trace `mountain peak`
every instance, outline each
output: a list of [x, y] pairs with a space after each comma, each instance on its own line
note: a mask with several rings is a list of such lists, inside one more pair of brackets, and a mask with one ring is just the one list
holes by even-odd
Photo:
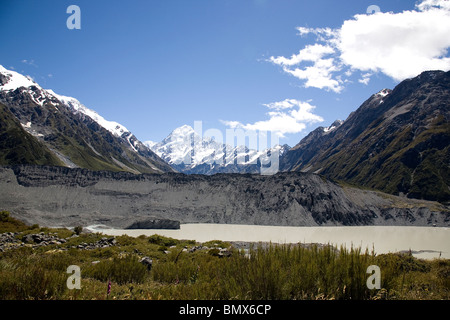
[[207, 174], [223, 173], [227, 172], [242, 173], [260, 173], [261, 164], [265, 164], [269, 163], [271, 159], [268, 155], [274, 152], [280, 155], [287, 151], [290, 147], [286, 145], [277, 145], [272, 148], [261, 150], [251, 149], [245, 145], [232, 146], [209, 136], [203, 136], [197, 132], [189, 125], [184, 125], [175, 129], [164, 139], [160, 142], [156, 143], [149, 141], [145, 143], [150, 149], [177, 170], [184, 173]]
[[444, 73], [446, 73], [442, 70], [430, 70], [422, 72], [419, 76], [418, 74], [418, 78], [424, 77], [424, 76], [433, 78]]
[[40, 87], [31, 77], [23, 75], [11, 70], [9, 70], [0, 65], [0, 91], [14, 90], [20, 87], [28, 87], [33, 86]]
[[392, 90], [384, 89], [370, 97], [355, 111], [350, 114], [343, 125], [333, 130], [333, 134], [324, 134], [316, 129], [304, 138], [281, 159], [280, 164], [281, 170], [287, 170], [319, 173], [325, 177], [408, 197], [446, 202], [450, 199], [448, 176], [449, 169], [446, 161], [448, 153], [450, 137], [448, 128], [450, 92], [450, 72], [427, 71], [414, 78], [402, 81]]
[[125, 133], [129, 136], [129, 130], [122, 125], [116, 122], [106, 120], [95, 111], [87, 108], [79, 101], [75, 98], [61, 95], [56, 93], [50, 89], [43, 89], [33, 80], [29, 76], [25, 76], [14, 71], [8, 70], [1, 65], [0, 66], [0, 91], [8, 91], [23, 87], [27, 88], [33, 86], [37, 87], [39, 92], [39, 97], [32, 95], [32, 99], [39, 105], [43, 106], [45, 100], [54, 98], [61, 103], [68, 107], [73, 113], [81, 113], [88, 116], [104, 128], [119, 138]]
[[[0, 101], [5, 107], [2, 113], [6, 115], [8, 110], [22, 129], [21, 133], [28, 134], [24, 139], [17, 140], [22, 145], [28, 140], [35, 139], [31, 146], [42, 145], [48, 149], [38, 148], [39, 152], [46, 154], [46, 159], [37, 158], [42, 164], [55, 164], [50, 158], [56, 159], [58, 164], [70, 167], [80, 167], [95, 170], [127, 171], [136, 173], [145, 172], [159, 173], [173, 170], [123, 126], [116, 122], [106, 120], [96, 112], [86, 107], [75, 98], [60, 95], [51, 90], [45, 90], [29, 77], [7, 69], [0, 65]], [[9, 150], [1, 150], [4, 155]], [[13, 161], [7, 164], [18, 164]], [[31, 165], [36, 163], [30, 160]], [[0, 122], [0, 127], [4, 126]]]
[[191, 126], [187, 125], [182, 125], [182, 126], [177, 128], [172, 131], [171, 135], [180, 135], [184, 136], [195, 132], [193, 128]]

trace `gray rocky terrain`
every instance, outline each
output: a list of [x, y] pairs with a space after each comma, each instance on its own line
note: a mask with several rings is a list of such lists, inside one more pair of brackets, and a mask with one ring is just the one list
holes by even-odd
[[27, 166], [9, 167], [0, 167], [0, 210], [9, 210], [11, 215], [31, 224], [37, 223], [44, 226], [62, 226], [66, 227], [96, 225], [124, 228], [148, 221], [170, 220], [167, 224], [173, 226], [175, 221], [182, 223], [217, 223], [292, 226], [377, 225], [450, 226], [450, 211], [438, 202], [409, 199], [367, 190], [341, 186], [316, 174], [296, 172], [285, 172], [270, 176], [245, 174], [187, 175], [179, 173], [151, 174], [135, 174], [124, 172], [94, 171], [78, 168]]

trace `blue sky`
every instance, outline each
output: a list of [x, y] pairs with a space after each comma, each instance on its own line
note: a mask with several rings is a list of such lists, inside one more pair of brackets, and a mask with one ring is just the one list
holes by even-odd
[[[337, 119], [344, 119], [372, 94], [384, 88], [392, 88], [412, 70], [396, 62], [396, 57], [382, 50], [385, 43], [387, 47], [396, 41], [393, 37], [418, 39], [417, 49], [428, 44], [419, 42], [429, 33], [448, 32], [448, 25], [441, 24], [443, 30], [427, 30], [427, 19], [448, 18], [449, 8], [439, 4], [442, 0], [409, 1], [405, 0], [217, 0], [75, 1], [52, 0], [31, 1], [1, 0], [0, 5], [0, 28], [2, 36], [0, 64], [7, 68], [31, 76], [43, 87], [60, 94], [74, 97], [107, 119], [121, 123], [142, 140], [160, 141], [174, 129], [184, 124], [193, 126], [195, 121], [203, 121], [203, 129], [214, 128], [222, 130], [235, 126], [259, 129], [273, 125], [280, 130], [280, 142], [293, 146], [318, 125], [327, 126]], [[418, 52], [417, 57], [424, 61], [423, 70], [435, 66], [445, 70], [448, 66], [448, 41], [432, 41], [434, 51]], [[373, 25], [373, 20], [355, 19], [355, 15], [367, 15], [369, 5], [377, 5], [381, 11], [377, 18], [381, 27], [370, 31], [363, 39], [370, 39], [363, 49], [347, 41], [362, 26]], [[73, 3], [81, 8], [81, 30], [68, 30], [66, 8]], [[412, 31], [391, 35], [389, 18], [406, 24], [417, 23], [416, 36]], [[382, 59], [363, 60], [371, 44]], [[292, 120], [293, 112], [298, 116], [292, 125], [281, 121]], [[404, 48], [410, 50], [411, 42], [404, 41]], [[425, 8], [416, 6], [427, 2], [431, 5]], [[324, 33], [325, 27], [334, 32]], [[341, 36], [335, 31], [345, 31]], [[413, 59], [410, 65], [417, 65]]]

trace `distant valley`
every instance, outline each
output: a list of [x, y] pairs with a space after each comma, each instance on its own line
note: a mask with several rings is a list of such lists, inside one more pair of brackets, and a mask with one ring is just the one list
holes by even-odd
[[[450, 72], [429, 71], [402, 82], [393, 89], [384, 89], [370, 97], [345, 120], [337, 120], [328, 127], [318, 127], [293, 147], [277, 145], [271, 149], [255, 150], [242, 146], [230, 146], [206, 137], [201, 137], [188, 125], [175, 129], [161, 142], [142, 142], [123, 126], [116, 122], [107, 120], [75, 99], [44, 89], [27, 77], [0, 67], [0, 199], [1, 209], [8, 210], [27, 222], [48, 225], [104, 224], [119, 227], [159, 224], [174, 225], [181, 223], [226, 223], [297, 226], [352, 225], [390, 225], [449, 226], [450, 165]], [[271, 152], [279, 153], [279, 173], [268, 176], [259, 175], [261, 164]]]

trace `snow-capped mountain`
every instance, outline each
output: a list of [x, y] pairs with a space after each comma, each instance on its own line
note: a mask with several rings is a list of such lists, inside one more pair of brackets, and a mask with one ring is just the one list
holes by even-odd
[[110, 121], [105, 119], [95, 111], [88, 108], [81, 103], [76, 99], [72, 97], [69, 97], [57, 94], [50, 89], [47, 89], [46, 92], [58, 99], [62, 103], [68, 107], [73, 113], [89, 117], [97, 123], [102, 127], [107, 130], [111, 133], [116, 137], [121, 139], [131, 147], [135, 152], [144, 151], [147, 147], [140, 141], [124, 126], [114, 121]]
[[1, 65], [0, 66], [0, 73], [3, 79], [2, 80], [2, 85], [1, 83], [0, 88], [2, 91], [13, 90], [18, 89], [16, 88], [22, 87], [29, 88], [27, 87], [35, 86], [39, 87], [39, 86], [32, 78], [28, 76], [24, 76], [14, 71], [8, 70]]
[[19, 88], [23, 88], [29, 95], [29, 97], [36, 105], [43, 106], [44, 102], [48, 100], [52, 100], [54, 97], [48, 92], [38, 85], [31, 77], [23, 75], [14, 71], [5, 69], [1, 64], [0, 67], [0, 91], [7, 92], [11, 92]]
[[165, 139], [160, 142], [147, 141], [143, 143], [174, 168], [181, 172], [193, 174], [211, 174], [223, 172], [250, 173], [260, 173], [261, 162], [265, 164], [270, 162], [269, 156], [271, 152], [278, 152], [280, 155], [290, 148], [287, 145], [283, 146], [278, 145], [273, 148], [260, 151], [249, 148], [245, 146], [231, 146], [225, 143], [216, 141], [214, 138], [202, 136], [194, 130], [191, 126], [184, 125], [172, 131]]
[[[131, 148], [135, 149], [136, 138], [132, 143], [130, 140], [132, 133], [124, 126], [116, 122], [106, 120], [96, 112], [88, 108], [75, 98], [57, 94], [52, 89], [44, 89], [31, 78], [23, 75], [14, 71], [8, 70], [0, 65], [0, 72], [7, 80], [0, 87], [0, 91], [13, 91], [21, 87], [26, 88], [29, 92], [33, 101], [37, 104], [41, 106], [47, 101], [52, 102], [56, 99], [58, 103], [61, 103], [67, 106], [73, 113], [86, 115], [117, 137], [124, 137], [129, 144]], [[39, 90], [33, 90], [32, 87], [35, 87]]]
[[122, 125], [116, 122], [106, 120], [96, 112], [88, 108], [75, 98], [60, 95], [49, 89], [44, 89], [31, 78], [14, 71], [8, 70], [0, 65], [0, 102], [7, 106], [20, 123], [25, 131], [38, 139], [58, 156], [64, 164], [70, 167], [86, 167], [94, 169], [123, 169], [134, 172], [153, 172], [174, 171]]
[[[111, 133], [117, 137], [121, 137], [125, 134], [131, 134], [131, 132], [125, 127], [117, 122], [111, 121], [106, 120], [96, 112], [86, 107], [82, 104], [76, 99], [72, 97], [69, 97], [57, 94], [50, 89], [47, 89], [46, 91], [68, 107], [75, 113], [80, 113], [88, 116], [104, 128], [111, 132]], [[130, 146], [134, 147], [133, 145]]]

